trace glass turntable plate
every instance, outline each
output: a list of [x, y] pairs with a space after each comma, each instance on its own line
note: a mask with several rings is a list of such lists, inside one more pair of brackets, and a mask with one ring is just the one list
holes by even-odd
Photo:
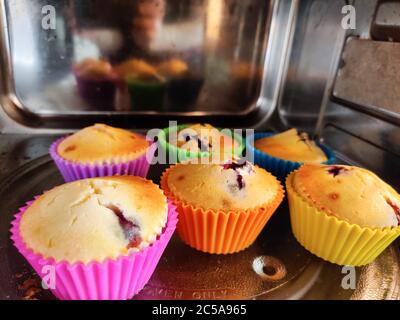
[[[205, 254], [188, 247], [175, 235], [166, 250], [154, 274], [148, 284], [135, 299], [358, 299], [400, 299], [400, 273], [398, 249], [395, 245], [389, 248], [370, 266], [355, 269], [356, 281], [355, 289], [343, 289], [342, 282], [347, 273], [342, 273], [342, 267], [327, 263], [310, 254], [298, 244], [291, 232], [287, 206], [285, 202], [274, 215], [255, 243], [248, 249], [238, 254], [222, 256]], [[0, 299], [55, 299], [49, 291], [42, 289], [39, 278], [14, 247], [9, 237], [10, 222], [17, 211], [23, 204], [44, 191], [64, 182], [49, 157], [45, 156], [29, 162], [1, 181], [0, 190]], [[161, 166], [152, 166], [148, 177], [158, 183], [160, 175], [165, 168]]]

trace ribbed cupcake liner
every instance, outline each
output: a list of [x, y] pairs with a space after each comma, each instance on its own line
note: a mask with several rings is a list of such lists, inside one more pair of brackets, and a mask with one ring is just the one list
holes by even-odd
[[128, 91], [130, 96], [131, 106], [132, 110], [162, 110], [165, 101], [166, 95], [166, 82], [153, 83], [149, 82], [149, 83], [134, 79], [129, 79], [125, 82], [127, 83]]
[[[178, 133], [179, 131], [188, 127], [188, 125], [178, 125], [180, 126], [165, 128], [158, 136], [158, 142], [160, 146], [165, 152], [168, 159], [175, 159], [177, 163], [184, 162], [189, 160], [194, 159], [206, 158], [210, 156], [210, 152], [194, 152], [180, 148], [169, 143], [169, 135], [172, 130], [174, 130]], [[234, 133], [233, 136], [235, 140], [239, 143], [239, 146], [233, 150], [232, 155], [237, 156], [241, 156], [245, 147], [243, 139], [240, 135]]]
[[50, 154], [61, 174], [66, 182], [70, 182], [83, 179], [119, 175], [125, 175], [140, 176], [146, 178], [150, 167], [151, 159], [153, 156], [157, 146], [156, 144], [152, 144], [144, 155], [139, 157], [136, 159], [120, 163], [104, 164], [86, 164], [70, 161], [63, 158], [58, 154], [57, 150], [58, 146], [65, 138], [65, 137], [59, 139], [50, 146]]
[[80, 74], [76, 68], [73, 68], [73, 72], [75, 76], [77, 84], [77, 88], [79, 93], [81, 97], [87, 101], [90, 105], [101, 108], [108, 108], [112, 107], [117, 89], [116, 84], [116, 78], [112, 77], [109, 79], [98, 80], [88, 79], [80, 75]]
[[55, 288], [50, 289], [57, 298], [64, 300], [125, 300], [131, 298], [142, 290], [152, 275], [163, 253], [175, 230], [178, 221], [177, 216], [176, 207], [168, 200], [168, 217], [166, 225], [163, 231], [154, 243], [138, 252], [132, 253], [126, 256], [122, 256], [114, 260], [109, 259], [102, 262], [80, 263], [71, 264], [67, 262], [58, 262], [51, 258], [45, 258], [41, 255], [32, 251], [25, 243], [22, 238], [20, 232], [20, 220], [27, 209], [34, 201], [30, 201], [25, 207], [21, 208], [12, 223], [11, 233], [11, 237], [16, 247], [42, 279], [46, 279], [49, 275], [49, 270], [53, 270], [55, 277]]
[[310, 204], [297, 193], [292, 186], [292, 180], [294, 173], [291, 173], [286, 182], [289, 204], [292, 229], [295, 236], [302, 246], [317, 256], [325, 260], [339, 265], [358, 266], [362, 266], [370, 263], [386, 249], [400, 234], [400, 227], [376, 229], [361, 227], [355, 224], [351, 224], [314, 207]]
[[177, 228], [178, 235], [185, 243], [193, 248], [207, 253], [218, 254], [232, 254], [243, 250], [252, 245], [283, 200], [284, 196], [284, 192], [283, 188], [279, 183], [279, 190], [276, 196], [271, 202], [257, 208], [245, 210], [227, 211], [209, 209], [205, 210], [199, 207], [195, 207], [182, 201], [174, 196], [168, 186], [167, 180], [170, 168], [163, 175], [161, 179], [161, 186], [168, 198], [173, 201], [177, 208], [179, 216], [179, 222]]
[[[263, 138], [268, 137], [275, 135], [275, 133], [256, 133], [253, 137], [249, 137], [246, 142], [246, 147], [250, 152], [254, 154], [254, 163], [270, 172], [283, 182], [284, 182], [288, 174], [299, 168], [303, 163], [285, 160], [268, 155], [256, 149], [255, 148], [251, 141], [255, 141]], [[322, 164], [334, 164], [336, 160], [335, 155], [332, 150], [322, 144], [318, 143], [317, 144], [324, 152], [327, 156], [328, 160]]]

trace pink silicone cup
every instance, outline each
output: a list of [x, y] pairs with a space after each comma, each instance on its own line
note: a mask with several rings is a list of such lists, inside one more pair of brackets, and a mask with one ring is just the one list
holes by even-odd
[[58, 168], [65, 181], [66, 182], [70, 182], [83, 179], [108, 176], [123, 175], [127, 175], [140, 176], [146, 178], [150, 167], [151, 159], [154, 155], [157, 145], [154, 143], [150, 146], [144, 155], [136, 159], [126, 162], [111, 164], [86, 164], [78, 163], [64, 159], [58, 154], [57, 150], [58, 146], [65, 138], [64, 136], [53, 143], [50, 148], [50, 154]]
[[29, 201], [26, 206], [20, 209], [12, 223], [11, 232], [11, 237], [15, 246], [42, 279], [47, 276], [49, 271], [48, 266], [52, 266], [55, 273], [55, 289], [50, 290], [56, 297], [62, 300], [123, 300], [130, 299], [140, 291], [142, 290], [152, 275], [163, 253], [175, 230], [178, 221], [176, 207], [168, 200], [168, 216], [166, 225], [163, 231], [158, 237], [156, 241], [149, 246], [138, 252], [134, 252], [126, 256], [122, 256], [114, 260], [108, 259], [102, 262], [78, 263], [71, 264], [64, 261], [58, 262], [51, 258], [45, 258], [41, 255], [33, 252], [24, 242], [19, 232], [20, 220], [27, 209], [34, 201]]

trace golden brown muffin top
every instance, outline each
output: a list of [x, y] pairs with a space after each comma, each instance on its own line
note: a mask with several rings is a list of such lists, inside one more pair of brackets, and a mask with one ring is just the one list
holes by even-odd
[[315, 142], [310, 139], [306, 133], [299, 134], [295, 128], [282, 133], [256, 140], [254, 146], [257, 150], [274, 157], [290, 161], [306, 163], [321, 163], [327, 161], [328, 159], [325, 153], [317, 146]]
[[87, 58], [82, 61], [74, 66], [75, 69], [80, 76], [88, 79], [97, 80], [101, 80], [110, 79], [115, 77], [111, 64], [106, 61], [92, 58]]
[[224, 164], [177, 164], [169, 170], [167, 179], [168, 187], [175, 197], [186, 203], [205, 209], [222, 210], [226, 211], [233, 210], [241, 210], [252, 209], [269, 204], [273, 201], [282, 190], [281, 186], [277, 179], [265, 170], [253, 165], [248, 162], [241, 163], [233, 161], [229, 161]]
[[399, 226], [400, 220], [400, 195], [391, 187], [370, 171], [362, 168], [340, 165], [304, 164], [293, 176], [292, 184], [296, 192], [311, 204], [316, 207], [336, 217], [361, 226], [362, 227], [379, 228]]
[[143, 178], [130, 176], [110, 177], [81, 180], [59, 186], [45, 193], [30, 206], [23, 215], [20, 224], [20, 229], [22, 238], [29, 248], [47, 258], [53, 257], [58, 261], [66, 260], [70, 263], [79, 262], [101, 261], [108, 258], [115, 258], [143, 248], [155, 241], [165, 225], [167, 220], [167, 203], [166, 198], [158, 186]]
[[119, 163], [133, 160], [145, 154], [150, 143], [143, 136], [121, 129], [112, 127], [102, 124], [95, 124], [95, 125], [85, 128], [66, 138], [57, 146], [57, 153], [63, 158], [67, 160], [82, 163]]
[[174, 77], [179, 76], [187, 72], [189, 68], [188, 67], [187, 63], [179, 59], [171, 59], [160, 64], [157, 69], [160, 74], [166, 77]]
[[230, 155], [231, 159], [232, 152], [238, 148], [239, 148], [239, 142], [235, 139], [233, 137], [231, 130], [224, 132], [219, 130], [208, 124], [193, 124], [179, 131], [176, 137], [170, 136], [170, 144], [192, 152], [207, 152], [224, 154]]
[[157, 69], [152, 66], [143, 60], [137, 59], [131, 59], [115, 67], [115, 71], [121, 78], [126, 79], [127, 77], [142, 76], [155, 76], [157, 73]]

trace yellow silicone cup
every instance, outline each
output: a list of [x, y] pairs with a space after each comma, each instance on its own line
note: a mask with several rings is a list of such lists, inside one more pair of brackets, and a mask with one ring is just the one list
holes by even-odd
[[199, 208], [178, 199], [170, 190], [167, 181], [170, 168], [165, 171], [161, 179], [161, 187], [168, 198], [173, 201], [177, 208], [179, 221], [177, 228], [177, 233], [184, 242], [191, 247], [200, 251], [213, 254], [230, 254], [239, 252], [249, 247], [257, 238], [271, 217], [283, 200], [284, 196], [284, 191], [277, 179], [276, 181], [279, 186], [276, 197], [269, 203], [259, 207], [246, 210], [234, 210], [228, 211], [207, 209]]
[[286, 181], [286, 185], [289, 203], [292, 230], [296, 238], [300, 244], [312, 253], [321, 258], [335, 264], [353, 266], [362, 266], [370, 263], [376, 259], [400, 234], [400, 227], [374, 229], [349, 223], [314, 207], [299, 195], [294, 189], [291, 182], [296, 171], [289, 175]]

